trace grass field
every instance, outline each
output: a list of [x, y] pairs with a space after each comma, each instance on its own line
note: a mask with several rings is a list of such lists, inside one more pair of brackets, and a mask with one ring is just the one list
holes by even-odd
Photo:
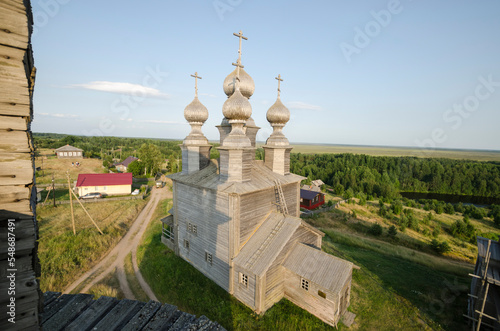
[[[326, 235], [323, 241], [323, 250], [329, 253], [351, 261], [362, 269], [353, 271], [353, 283], [350, 310], [357, 314], [355, 324], [348, 329], [339, 323], [339, 330], [466, 330], [461, 315], [466, 309], [466, 293], [470, 280], [466, 274], [472, 270], [472, 265], [452, 261], [367, 237], [361, 234], [347, 232], [326, 221], [322, 221]], [[150, 225], [139, 248], [138, 257], [141, 271], [159, 299], [177, 306], [182, 310], [198, 315], [204, 315], [219, 323], [229, 330], [335, 330], [312, 315], [284, 299], [275, 305], [262, 316], [256, 314], [163, 245], [160, 240], [161, 230], [160, 215], [165, 215], [171, 204], [167, 199], [159, 205], [156, 217]]]
[[[43, 155], [36, 158], [35, 163], [36, 167], [42, 167], [43, 170], [37, 171], [36, 180], [37, 184], [48, 184], [52, 183], [52, 175], [54, 174], [55, 183], [62, 183], [67, 184], [66, 172], [69, 171], [71, 184], [77, 180], [78, 174], [83, 173], [103, 173], [104, 169], [102, 165], [102, 161], [98, 159], [91, 159], [87, 158], [83, 159], [59, 159], [54, 156], [44, 157]], [[80, 162], [80, 167], [72, 166], [72, 162]]]
[[[292, 143], [293, 148], [292, 153], [315, 154], [321, 154], [328, 153], [337, 154], [342, 153], [363, 154], [375, 156], [391, 156], [395, 157], [404, 156], [412, 156], [428, 158], [440, 158], [463, 159], [481, 161], [500, 161], [500, 151], [463, 150], [455, 150], [441, 149], [431, 150], [414, 148], [392, 147], [365, 146], [345, 145], [296, 144], [295, 144]], [[263, 146], [261, 142], [258, 146], [259, 147]]]
[[136, 200], [113, 201], [90, 204], [84, 204], [88, 211], [105, 235], [99, 233], [83, 210], [79, 205], [74, 205], [76, 236], [73, 234], [70, 205], [60, 205], [55, 208], [49, 205], [37, 207], [37, 216], [40, 236], [38, 254], [42, 269], [40, 281], [40, 287], [42, 291], [61, 291], [67, 286], [79, 275], [93, 267], [103, 255], [115, 246], [128, 229], [131, 223], [146, 204], [145, 200], [140, 199]]

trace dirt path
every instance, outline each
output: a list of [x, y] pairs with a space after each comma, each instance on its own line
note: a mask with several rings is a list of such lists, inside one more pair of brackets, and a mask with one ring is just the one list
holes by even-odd
[[137, 248], [147, 227], [149, 224], [159, 202], [166, 198], [171, 198], [172, 194], [168, 187], [165, 187], [160, 189], [154, 188], [151, 194], [149, 201], [140, 213], [125, 236], [121, 240], [104, 258], [104, 259], [74, 282], [65, 289], [64, 293], [69, 293], [75, 289], [81, 287], [80, 293], [88, 292], [89, 289], [100, 281], [106, 276], [116, 270], [120, 288], [124, 295], [128, 299], [135, 299], [126, 278], [124, 263], [127, 255], [132, 252], [132, 262], [136, 278], [144, 291], [151, 300], [159, 301], [158, 300], [148, 285], [144, 280], [138, 268], [136, 257]]

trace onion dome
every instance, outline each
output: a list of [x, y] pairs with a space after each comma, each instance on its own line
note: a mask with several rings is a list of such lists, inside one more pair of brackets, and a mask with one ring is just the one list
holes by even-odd
[[[253, 94], [255, 90], [255, 84], [252, 78], [249, 74], [245, 72], [243, 68], [239, 68], [240, 87], [240, 91], [243, 96], [249, 99]], [[223, 86], [224, 92], [228, 97], [228, 98], [232, 96], [235, 91], [236, 87], [237, 68], [227, 76], [224, 81]]]
[[252, 112], [251, 105], [247, 98], [243, 96], [238, 87], [237, 87], [235, 92], [227, 99], [223, 105], [222, 111], [224, 116], [228, 119], [229, 123], [241, 122], [244, 123], [251, 116]]
[[194, 100], [187, 106], [186, 107], [184, 111], [184, 116], [186, 120], [190, 123], [204, 123], [208, 118], [208, 111], [206, 107], [200, 102], [197, 96], [195, 96]]
[[283, 125], [283, 126], [289, 121], [290, 117], [290, 111], [287, 109], [281, 101], [279, 96], [276, 101], [269, 109], [266, 115], [266, 117], [269, 123], [273, 126], [277, 124], [279, 125]]

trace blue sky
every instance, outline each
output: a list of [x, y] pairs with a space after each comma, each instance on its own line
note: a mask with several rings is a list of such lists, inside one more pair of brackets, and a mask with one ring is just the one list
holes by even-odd
[[33, 131], [75, 134], [183, 139], [190, 131], [182, 112], [194, 97], [194, 79], [189, 76], [196, 71], [203, 79], [198, 82], [200, 101], [209, 109], [209, 118], [202, 129], [210, 140], [218, 140], [217, 126], [222, 118], [222, 106], [226, 98], [222, 88], [223, 79], [235, 68], [230, 64], [237, 60], [238, 40], [232, 33], [242, 30], [248, 41], [243, 41], [242, 64], [255, 81], [256, 89], [250, 100], [256, 124], [261, 127], [257, 139], [264, 142], [272, 131], [265, 114], [276, 98], [277, 81], [273, 78], [280, 74], [283, 78], [281, 98], [293, 115], [283, 131], [292, 143], [297, 142], [500, 150], [500, 2], [493, 0], [308, 1], [212, 0], [159, 1], [32, 0], [35, 28], [33, 43], [37, 71]]

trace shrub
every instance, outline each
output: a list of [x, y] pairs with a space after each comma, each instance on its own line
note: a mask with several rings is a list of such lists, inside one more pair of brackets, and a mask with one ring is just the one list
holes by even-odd
[[432, 213], [430, 212], [422, 219], [422, 223], [425, 225], [429, 225], [431, 223], [429, 222], [433, 220], [433, 218]]
[[391, 203], [391, 209], [395, 215], [398, 215], [402, 213], [403, 209], [403, 205], [401, 201], [400, 200], [396, 200]]
[[353, 218], [357, 218], [357, 214], [355, 210], [352, 210], [352, 215], [351, 215]]
[[474, 226], [470, 223], [468, 217], [464, 217], [464, 219], [462, 220], [458, 220], [451, 226], [450, 231], [453, 237], [457, 238], [461, 238], [474, 244], [476, 235], [476, 230]]
[[332, 207], [333, 205], [333, 201], [331, 200], [330, 199], [327, 203], [328, 208], [329, 207]]
[[441, 228], [440, 225], [435, 225], [437, 226], [433, 229], [432, 236], [435, 238], [437, 238], [441, 232]]
[[455, 212], [463, 213], [464, 212], [464, 208], [462, 202], [457, 203], [459, 204], [454, 205], [454, 208]]
[[387, 214], [387, 210], [384, 204], [381, 204], [379, 210], [379, 215], [383, 217], [386, 217]]
[[447, 203], [444, 208], [444, 212], [451, 215], [455, 213], [455, 210], [452, 204], [451, 203]]
[[388, 234], [391, 238], [395, 238], [397, 234], [397, 230], [395, 226], [393, 224], [388, 230]]
[[440, 242], [436, 239], [433, 239], [430, 245], [431, 245], [431, 248], [436, 252], [440, 254], [443, 254], [450, 251], [451, 249], [447, 241], [444, 241]]
[[368, 231], [371, 235], [378, 236], [382, 235], [383, 231], [383, 229], [381, 225], [379, 224], [373, 224], [369, 229], [369, 231]]

